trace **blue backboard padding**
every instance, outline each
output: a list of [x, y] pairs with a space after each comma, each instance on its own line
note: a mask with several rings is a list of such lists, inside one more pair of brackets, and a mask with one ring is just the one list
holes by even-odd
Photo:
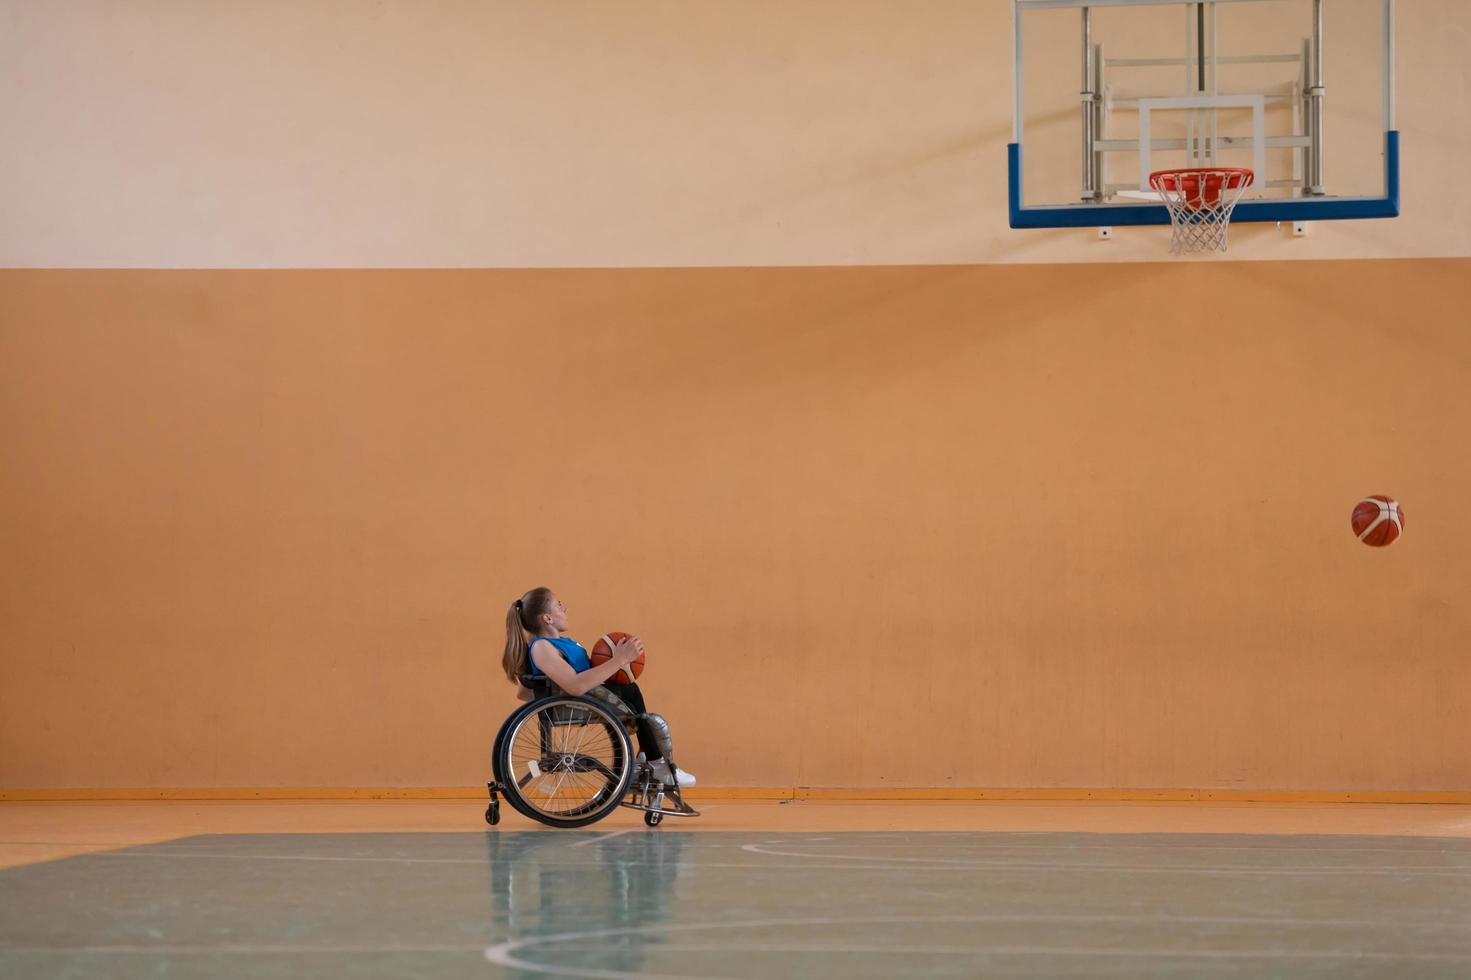
[[[1397, 217], [1400, 212], [1399, 174], [1399, 131], [1387, 131], [1385, 143], [1386, 196], [1379, 198], [1299, 198], [1264, 201], [1247, 201], [1237, 205], [1232, 215], [1232, 222], [1308, 221]], [[1010, 227], [1015, 228], [1051, 228], [1150, 225], [1170, 224], [1169, 211], [1161, 204], [1089, 204], [1025, 207], [1021, 205], [1021, 146], [1012, 142], [1008, 147]]]

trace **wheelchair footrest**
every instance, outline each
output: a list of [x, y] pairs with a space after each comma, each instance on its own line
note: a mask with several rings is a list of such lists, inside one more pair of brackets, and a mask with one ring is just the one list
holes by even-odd
[[637, 782], [630, 787], [627, 798], [619, 804], [624, 807], [645, 812], [671, 816], [700, 816], [699, 812], [684, 801], [677, 787], [664, 785], [656, 780], [645, 779]]

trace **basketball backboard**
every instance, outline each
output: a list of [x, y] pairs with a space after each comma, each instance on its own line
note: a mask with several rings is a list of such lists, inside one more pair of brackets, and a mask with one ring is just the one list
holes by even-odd
[[1235, 209], [1234, 221], [1305, 221], [1396, 216], [1399, 210], [1398, 139], [1394, 121], [1393, 0], [1015, 0], [1015, 124], [1009, 164], [1011, 226], [1031, 228], [1166, 224], [1170, 218], [1148, 181], [1150, 171], [1191, 166], [1248, 167], [1256, 178]]

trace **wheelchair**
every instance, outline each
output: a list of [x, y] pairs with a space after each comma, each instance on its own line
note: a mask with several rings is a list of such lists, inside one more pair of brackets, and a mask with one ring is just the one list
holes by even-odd
[[596, 823], [619, 806], [642, 811], [647, 826], [658, 826], [666, 816], [699, 816], [682, 798], [678, 786], [667, 785], [658, 778], [643, 753], [635, 753], [630, 733], [634, 722], [625, 723], [613, 709], [593, 697], [565, 695], [544, 677], [525, 675], [521, 682], [535, 697], [512, 714], [499, 729], [492, 750], [492, 779], [487, 785], [490, 801], [484, 818], [491, 827], [499, 823], [501, 795], [516, 810], [531, 819], [553, 827], [576, 828]]

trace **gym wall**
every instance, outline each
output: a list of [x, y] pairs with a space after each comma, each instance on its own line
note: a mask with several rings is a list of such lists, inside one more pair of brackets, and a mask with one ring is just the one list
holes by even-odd
[[[878, 788], [1057, 787], [1471, 792], [1470, 517], [1471, 464], [1460, 449], [1471, 414], [1471, 197], [1451, 175], [1471, 108], [1436, 96], [1435, 72], [1459, 58], [1471, 11], [1453, 2], [1400, 5], [1405, 217], [1316, 227], [1308, 242], [1245, 228], [1226, 261], [1165, 262], [1158, 228], [1099, 243], [1080, 233], [1006, 230], [1003, 151], [1010, 132], [1008, 3], [721, 3], [488, 4], [0, 3], [0, 121], [17, 151], [0, 162], [0, 541], [0, 792], [78, 788], [456, 787], [484, 781], [490, 737], [515, 702], [498, 669], [506, 605], [528, 587], [549, 584], [569, 602], [576, 637], [637, 630], [650, 648], [645, 688], [704, 786]], [[1353, 540], [1348, 512], [1365, 493], [1395, 494], [1408, 512], [1405, 539], [1378, 551]]]
[[[1007, 227], [1006, 146], [1012, 135], [1012, 29], [1010, 0], [547, 0], [311, 0], [299, 3], [149, 0], [0, 1], [0, 59], [9, 82], [0, 93], [0, 123], [16, 152], [0, 157], [4, 214], [0, 267], [333, 268], [802, 266], [1159, 261], [1168, 230], [1130, 229], [1103, 243], [1088, 229], [1016, 233]], [[1471, 152], [1471, 105], [1462, 84], [1471, 12], [1461, 0], [1418, 0], [1398, 4], [1398, 120], [1403, 142], [1401, 219], [1318, 223], [1305, 242], [1269, 226], [1233, 229], [1234, 260], [1437, 257], [1471, 255], [1471, 190], [1461, 171]], [[1353, 83], [1353, 62], [1329, 54], [1330, 98], [1361, 100], [1364, 118], [1380, 119], [1378, 98]], [[1060, 133], [1055, 152], [1074, 163], [1076, 102], [1058, 91], [1060, 123], [1032, 134]], [[1161, 51], [1178, 42], [1178, 21], [1161, 17]], [[1359, 167], [1341, 154], [1329, 167]], [[1342, 37], [1336, 50], [1366, 46]]]

